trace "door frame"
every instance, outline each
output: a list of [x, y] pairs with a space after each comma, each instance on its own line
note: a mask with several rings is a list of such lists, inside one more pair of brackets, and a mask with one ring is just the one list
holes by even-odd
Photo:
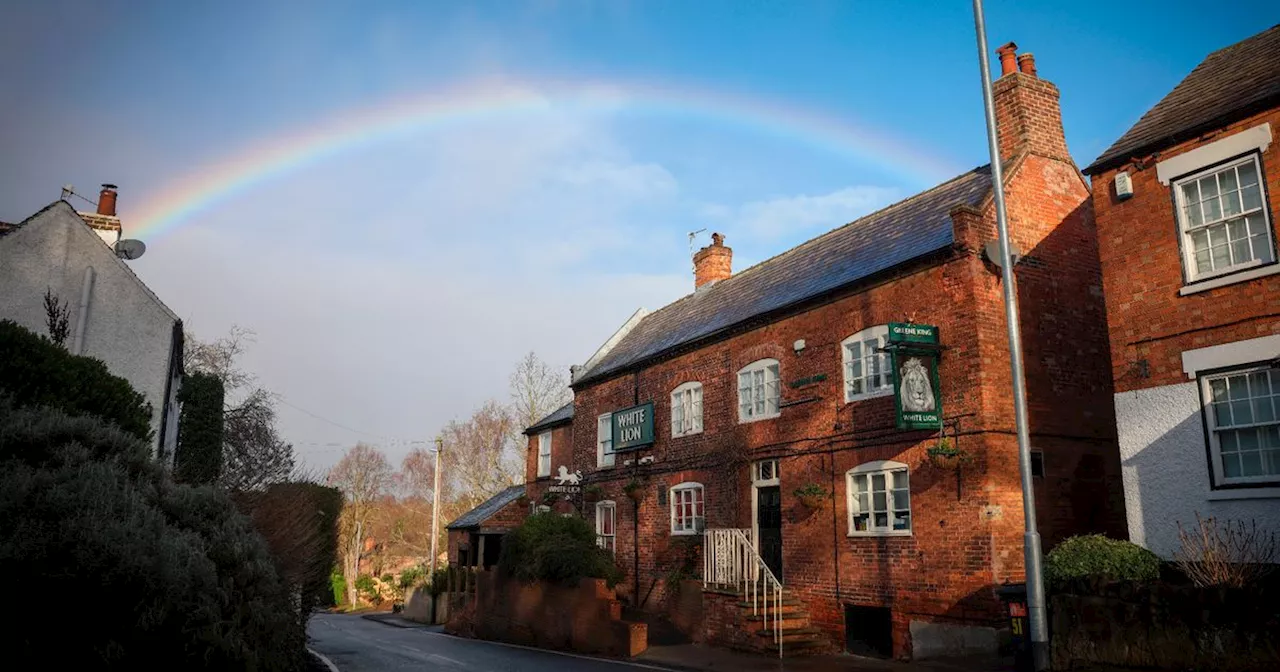
[[[779, 461], [776, 457], [764, 460], [757, 460], [750, 464], [750, 476], [752, 480], [752, 541], [754, 549], [758, 556], [760, 551], [759, 544], [759, 523], [758, 519], [759, 499], [759, 488], [768, 487], [778, 486], [781, 492], [781, 486], [779, 474]], [[767, 479], [759, 479], [760, 465], [766, 462], [773, 462], [772, 477]]]

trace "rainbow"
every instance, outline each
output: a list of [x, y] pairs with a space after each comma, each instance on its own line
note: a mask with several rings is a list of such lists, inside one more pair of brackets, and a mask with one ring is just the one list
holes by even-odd
[[774, 135], [879, 166], [914, 186], [925, 187], [957, 174], [961, 170], [942, 158], [918, 150], [888, 134], [815, 112], [721, 92], [634, 84], [541, 82], [532, 85], [527, 83], [489, 82], [385, 101], [381, 104], [345, 112], [299, 131], [283, 134], [258, 142], [161, 187], [145, 199], [133, 216], [135, 237], [156, 237], [194, 221], [200, 214], [283, 175], [350, 150], [415, 133], [437, 130], [443, 127], [512, 115], [527, 115], [559, 109], [648, 113], [707, 119]]

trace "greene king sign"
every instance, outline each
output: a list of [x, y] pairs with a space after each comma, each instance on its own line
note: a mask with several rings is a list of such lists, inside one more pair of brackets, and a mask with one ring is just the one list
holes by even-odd
[[905, 323], [891, 323], [889, 327], [888, 348], [892, 354], [893, 380], [897, 427], [903, 429], [941, 429], [942, 405], [938, 373], [939, 335], [937, 326]]
[[637, 449], [654, 443], [654, 406], [651, 401], [643, 404], [629, 408], [616, 411], [612, 414], [612, 429], [613, 449], [615, 453]]

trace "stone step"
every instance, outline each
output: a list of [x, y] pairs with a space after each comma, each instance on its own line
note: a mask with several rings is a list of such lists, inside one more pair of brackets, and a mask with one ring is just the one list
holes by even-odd
[[[822, 638], [822, 632], [817, 628], [809, 626], [804, 627], [800, 627], [782, 628], [781, 635], [784, 643], [813, 640]], [[772, 639], [774, 635], [773, 629], [761, 629], [756, 634], [761, 637]]]
[[[789, 630], [801, 629], [810, 627], [811, 623], [807, 613], [793, 617], [784, 614], [779, 624], [784, 633]], [[765, 620], [763, 616], [754, 615], [747, 618], [746, 628], [750, 631], [754, 630], [757, 634], [772, 633], [775, 623], [771, 620]]]

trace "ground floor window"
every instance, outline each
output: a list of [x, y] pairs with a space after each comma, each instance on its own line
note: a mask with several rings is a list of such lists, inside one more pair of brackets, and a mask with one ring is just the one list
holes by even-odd
[[1210, 375], [1202, 376], [1201, 383], [1216, 482], [1226, 484], [1271, 483], [1280, 480], [1280, 372], [1271, 367], [1254, 367]]
[[860, 465], [847, 472], [847, 488], [850, 536], [907, 535], [911, 533], [911, 517], [908, 467], [904, 464], [888, 461], [878, 461]]
[[616, 507], [613, 501], [603, 501], [596, 504], [596, 524], [597, 542], [600, 547], [616, 555]]
[[699, 533], [705, 528], [704, 497], [704, 487], [698, 483], [681, 483], [671, 489], [670, 505], [671, 509], [671, 534], [690, 535]]

